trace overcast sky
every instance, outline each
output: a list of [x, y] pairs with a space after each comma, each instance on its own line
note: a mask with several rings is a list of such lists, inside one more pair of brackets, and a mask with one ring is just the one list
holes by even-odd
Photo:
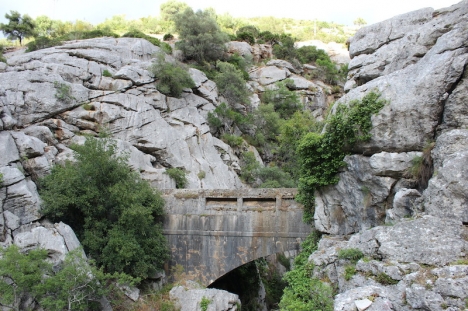
[[[273, 16], [278, 17], [289, 17], [299, 19], [315, 19], [349, 25], [358, 17], [362, 17], [370, 24], [378, 22], [403, 13], [426, 7], [432, 7], [436, 9], [446, 7], [459, 2], [459, 0], [392, 0], [388, 1], [376, 0], [271, 0], [185, 0], [187, 4], [194, 9], [204, 9], [210, 7], [214, 8], [218, 14], [228, 12], [235, 17]], [[114, 15], [125, 14], [127, 19], [134, 19], [142, 17], [159, 15], [160, 5], [168, 0], [0, 0], [0, 22], [5, 22], [4, 15], [11, 10], [15, 10], [23, 14], [28, 14], [34, 18], [40, 15], [46, 15], [54, 19], [68, 20], [72, 21], [78, 19], [85, 20], [93, 24], [97, 24]]]

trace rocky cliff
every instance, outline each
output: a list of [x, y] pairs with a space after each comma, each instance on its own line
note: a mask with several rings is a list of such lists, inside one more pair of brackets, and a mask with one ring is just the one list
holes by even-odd
[[[346, 103], [371, 91], [377, 91], [386, 102], [384, 108], [372, 118], [371, 140], [353, 147], [353, 154], [344, 158], [347, 166], [340, 174], [340, 183], [319, 190], [316, 194], [315, 227], [326, 235], [320, 240], [319, 249], [308, 258], [315, 266], [315, 275], [336, 284], [339, 293], [335, 299], [335, 310], [462, 310], [467, 308], [468, 286], [468, 132], [467, 127], [468, 109], [468, 0], [451, 7], [435, 11], [429, 8], [409, 13], [360, 29], [350, 41], [349, 48], [351, 59], [346, 87], [348, 93], [337, 102]], [[355, 264], [339, 255], [341, 249], [359, 249], [366, 256]]]
[[[225, 100], [218, 92], [216, 85], [199, 70], [188, 69], [195, 84], [194, 89], [185, 89], [180, 98], [167, 97], [158, 91], [155, 84], [158, 79], [149, 70], [156, 54], [162, 51], [144, 39], [126, 38], [100, 38], [95, 39], [68, 42], [60, 46], [23, 54], [18, 53], [8, 58], [7, 63], [0, 63], [0, 172], [2, 179], [0, 186], [0, 247], [15, 244], [23, 248], [44, 247], [55, 261], [61, 261], [67, 252], [79, 246], [79, 242], [70, 227], [62, 223], [54, 225], [41, 217], [37, 182], [50, 171], [53, 166], [73, 159], [73, 151], [69, 148], [71, 144], [83, 144], [86, 135], [94, 136], [105, 129], [116, 140], [119, 151], [129, 154], [129, 164], [155, 187], [161, 189], [176, 188], [175, 181], [165, 173], [168, 168], [184, 169], [188, 180], [186, 188], [233, 189], [245, 187], [237, 175], [240, 171], [239, 160], [230, 146], [213, 136], [207, 122], [207, 115]], [[254, 92], [251, 98], [254, 107], [260, 103], [258, 94], [274, 86], [275, 82], [291, 78], [296, 91], [317, 117], [321, 117], [327, 106], [327, 86], [316, 84], [301, 77], [292, 65], [284, 61], [272, 61], [265, 67], [252, 69], [249, 88]], [[228, 46], [229, 52], [250, 56], [258, 61], [271, 56], [271, 47], [232, 42]], [[176, 62], [172, 56], [166, 54], [166, 61]]]

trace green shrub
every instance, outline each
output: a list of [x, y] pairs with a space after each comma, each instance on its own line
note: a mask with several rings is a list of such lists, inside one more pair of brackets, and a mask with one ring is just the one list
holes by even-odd
[[197, 175], [197, 176], [200, 180], [205, 178], [206, 176], [206, 172], [202, 170], [203, 171], [200, 171]]
[[169, 41], [174, 39], [174, 37], [171, 33], [167, 33], [163, 36], [163, 40], [165, 41]]
[[252, 57], [246, 56], [241, 56], [237, 53], [232, 54], [227, 60], [227, 62], [233, 65], [239, 70], [242, 72], [243, 77], [245, 81], [249, 81], [249, 76], [248, 72], [247, 72], [252, 63]]
[[362, 251], [358, 249], [354, 248], [350, 248], [348, 249], [341, 249], [338, 254], [338, 258], [341, 259], [350, 260], [355, 263], [360, 259], [364, 257], [364, 255]]
[[302, 47], [297, 49], [297, 52], [299, 60], [304, 64], [308, 63], [315, 62], [320, 59], [323, 60], [330, 60], [329, 56], [328, 55], [324, 50], [320, 49], [319, 49], [315, 46], [304, 46]]
[[241, 34], [248, 34], [252, 37], [255, 38], [259, 35], [259, 31], [256, 27], [251, 25], [247, 25], [242, 27], [237, 30], [236, 35], [238, 36]]
[[177, 190], [178, 189], [183, 189], [187, 185], [188, 181], [186, 177], [186, 171], [180, 168], [168, 168], [164, 173], [166, 174], [170, 177], [175, 180]]
[[0, 185], [1, 187], [4, 181], [3, 177], [4, 177], [2, 173], [0, 173]]
[[260, 167], [260, 163], [256, 160], [254, 152], [248, 151], [242, 153], [240, 158], [241, 162], [241, 172], [240, 176], [243, 181], [249, 184], [255, 183], [256, 179], [256, 172]]
[[107, 77], [112, 77], [112, 75], [107, 69], [103, 70], [102, 75], [102, 76]]
[[339, 170], [344, 164], [343, 159], [350, 152], [350, 148], [356, 144], [370, 139], [370, 131], [372, 127], [371, 116], [379, 111], [385, 104], [384, 100], [379, 99], [380, 95], [374, 92], [370, 92], [361, 99], [350, 102], [348, 106], [342, 104], [337, 107], [335, 114], [329, 117], [326, 124], [326, 131], [322, 134], [311, 132], [302, 137], [298, 145], [297, 150], [301, 164], [299, 184], [299, 193], [297, 198], [304, 206], [305, 210], [304, 212], [305, 220], [309, 222], [313, 219], [314, 207], [314, 192], [317, 188], [337, 183], [339, 178], [337, 174]]
[[104, 37], [112, 37], [117, 38], [120, 36], [116, 34], [107, 29], [94, 29], [96, 30], [86, 31], [75, 31], [69, 32], [57, 38], [57, 40], [65, 41], [72, 40], [77, 40], [88, 39]]
[[314, 266], [308, 263], [308, 258], [311, 253], [317, 249], [317, 244], [320, 238], [319, 232], [314, 231], [302, 244], [302, 250], [295, 259], [294, 264], [294, 269], [288, 272], [284, 275], [284, 279], [288, 284], [284, 291], [279, 305], [281, 310], [294, 311], [307, 311], [314, 310], [329, 311], [333, 310], [333, 290], [329, 285], [320, 281], [312, 276]]
[[200, 305], [201, 311], [207, 311], [208, 307], [211, 302], [212, 301], [208, 298], [204, 296], [203, 296], [201, 300]]
[[169, 96], [176, 97], [180, 97], [184, 88], [191, 88], [195, 87], [195, 84], [190, 76], [190, 75], [183, 65], [179, 63], [174, 63], [165, 61], [165, 53], [160, 53], [156, 56], [156, 60], [153, 64], [149, 69], [152, 73], [157, 79], [157, 89], [162, 93]]
[[224, 96], [229, 103], [234, 104], [239, 103], [245, 105], [251, 104], [249, 98], [251, 92], [247, 89], [246, 82], [244, 79], [243, 73], [230, 63], [218, 61], [217, 64], [217, 68], [219, 69], [219, 73], [216, 75], [215, 80], [217, 86], [220, 94]]
[[180, 40], [176, 45], [184, 54], [185, 59], [190, 60], [194, 60], [202, 65], [206, 62], [214, 62], [218, 60], [223, 59], [225, 50], [225, 43], [229, 40], [228, 36], [221, 31], [216, 21], [209, 10], [195, 12], [190, 8], [186, 8], [184, 11], [174, 16], [175, 27], [179, 35]]
[[95, 110], [95, 106], [91, 103], [86, 103], [82, 105], [83, 109], [89, 111], [93, 111]]
[[132, 30], [122, 35], [122, 37], [139, 38], [145, 39], [154, 45], [159, 47], [161, 43], [162, 42], [158, 39], [147, 35], [140, 31], [136, 30]]
[[241, 137], [235, 135], [227, 134], [229, 133], [225, 133], [221, 136], [221, 140], [232, 147], [235, 148], [242, 146], [242, 145], [244, 141]]
[[143, 279], [160, 269], [168, 257], [168, 247], [157, 218], [163, 214], [164, 202], [160, 195], [127, 164], [127, 157], [117, 154], [116, 143], [108, 138], [87, 138], [84, 145], [72, 145], [75, 154], [76, 162], [68, 162], [63, 166], [58, 165], [53, 168], [51, 173], [40, 182], [40, 194], [43, 202], [42, 213], [54, 221], [62, 221], [72, 227], [83, 245], [86, 252], [106, 272], [122, 272]]
[[62, 101], [66, 103], [69, 103], [76, 98], [72, 97], [71, 88], [68, 84], [62, 82], [54, 81], [54, 86], [56, 90], [56, 92], [55, 96], [57, 99]]
[[281, 35], [280, 35], [278, 39], [280, 43], [273, 46], [273, 54], [277, 57], [275, 58], [286, 60], [291, 62], [296, 59], [298, 57], [296, 48], [295, 47], [295, 41], [296, 41], [291, 35], [283, 34]]
[[169, 55], [172, 54], [172, 47], [168, 44], [164, 42], [161, 42], [160, 45], [160, 47], [164, 53], [169, 54]]
[[384, 285], [393, 285], [398, 284], [399, 281], [397, 280], [392, 279], [390, 276], [383, 272], [382, 272], [375, 276], [375, 280], [380, 283]]
[[295, 188], [296, 184], [290, 175], [277, 166], [267, 166], [258, 169], [255, 173], [255, 177], [261, 181], [261, 184], [257, 187], [262, 188]]
[[285, 267], [288, 272], [291, 269], [291, 265], [290, 260], [283, 254], [285, 253], [277, 253], [276, 256], [276, 258], [281, 265]]
[[279, 36], [278, 34], [274, 34], [269, 31], [262, 31], [264, 32], [260, 32], [257, 39], [259, 39], [267, 43], [272, 45], [278, 42], [279, 38]]
[[345, 266], [344, 277], [346, 281], [348, 281], [352, 279], [352, 278], [356, 273], [356, 269], [355, 265], [347, 265]]
[[64, 44], [59, 39], [53, 38], [44, 37], [40, 36], [42, 37], [36, 37], [35, 40], [30, 42], [26, 44], [27, 48], [26, 52], [29, 52], [47, 48], [55, 46], [58, 46]]
[[248, 43], [252, 45], [255, 44], [255, 37], [251, 34], [246, 32], [242, 32], [237, 34], [237, 41], [243, 41]]
[[288, 79], [276, 83], [277, 89], [269, 89], [264, 92], [262, 96], [262, 101], [267, 104], [273, 104], [275, 111], [279, 113], [282, 119], [289, 119], [294, 113], [302, 108], [302, 103], [301, 105], [300, 99], [296, 92], [289, 90], [288, 86], [291, 86], [292, 80]]

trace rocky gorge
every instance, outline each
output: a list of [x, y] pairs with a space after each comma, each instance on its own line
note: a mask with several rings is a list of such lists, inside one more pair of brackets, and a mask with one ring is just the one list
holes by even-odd
[[[468, 0], [451, 7], [435, 11], [429, 8], [412, 12], [360, 29], [349, 43], [350, 63], [345, 95], [334, 105], [362, 98], [368, 92], [377, 91], [386, 102], [381, 111], [372, 117], [371, 140], [352, 147], [352, 153], [345, 158], [346, 166], [339, 174], [340, 180], [337, 184], [318, 189], [316, 193], [314, 225], [323, 235], [316, 251], [308, 259], [314, 266], [314, 276], [335, 286], [334, 310], [463, 310], [468, 308], [468, 125]], [[74, 158], [70, 144], [82, 144], [86, 135], [94, 136], [105, 129], [117, 141], [118, 149], [128, 154], [130, 165], [155, 187], [161, 189], [176, 188], [176, 183], [164, 172], [169, 168], [181, 168], [187, 172], [188, 189], [236, 189], [246, 187], [239, 177], [240, 169], [238, 154], [228, 145], [210, 133], [207, 115], [224, 101], [215, 84], [199, 69], [188, 69], [196, 87], [185, 90], [180, 98], [167, 97], [156, 89], [157, 78], [148, 70], [159, 48], [142, 39], [130, 38], [99, 38], [68, 42], [60, 46], [9, 57], [6, 63], [0, 63], [0, 172], [3, 176], [0, 191], [0, 246], [15, 244], [24, 249], [45, 248], [54, 261], [63, 260], [65, 254], [81, 245], [72, 229], [64, 223], [53, 224], [41, 216], [37, 182], [51, 170], [52, 166]], [[304, 104], [317, 119], [322, 119], [333, 97], [324, 83], [303, 78], [299, 70], [284, 60], [266, 60], [264, 66], [253, 67], [249, 73], [252, 106], [260, 105], [259, 95], [278, 81], [291, 79]], [[227, 50], [251, 57], [258, 62], [272, 57], [267, 45], [251, 46], [244, 42], [230, 42]], [[237, 297], [223, 294], [220, 298], [211, 290], [205, 294], [194, 293], [192, 297], [208, 296], [217, 301], [215, 310], [237, 310]], [[355, 262], [339, 256], [341, 250], [358, 249], [364, 257]], [[345, 277], [348, 267], [354, 267], [354, 274]], [[183, 296], [180, 288], [174, 290], [173, 296]], [[166, 61], [175, 62], [175, 58], [167, 54]]]

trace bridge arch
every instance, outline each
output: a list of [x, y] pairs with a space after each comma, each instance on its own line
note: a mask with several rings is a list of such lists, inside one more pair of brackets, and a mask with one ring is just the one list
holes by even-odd
[[233, 190], [219, 189], [171, 189], [162, 191], [166, 204], [166, 214], [164, 220], [164, 234], [168, 240], [171, 252], [171, 258], [167, 270], [176, 265], [182, 265], [187, 278], [198, 281], [203, 285], [207, 286], [226, 273], [250, 261], [273, 254], [291, 250], [298, 250], [301, 242], [306, 238], [311, 231], [311, 226], [302, 222], [303, 207], [293, 199], [298, 189], [237, 189]]

